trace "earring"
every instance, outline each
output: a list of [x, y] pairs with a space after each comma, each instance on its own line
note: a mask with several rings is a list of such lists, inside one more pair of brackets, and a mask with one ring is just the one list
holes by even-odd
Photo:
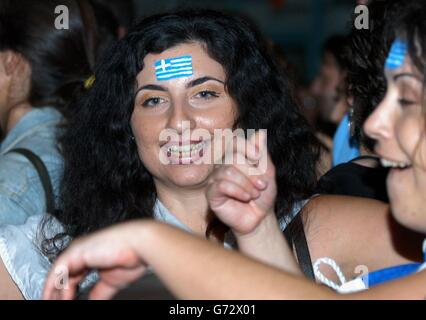
[[351, 108], [349, 110], [349, 124], [348, 122], [349, 127], [350, 137], [353, 138], [355, 137], [356, 133], [356, 128], [354, 118], [354, 110], [355, 109]]

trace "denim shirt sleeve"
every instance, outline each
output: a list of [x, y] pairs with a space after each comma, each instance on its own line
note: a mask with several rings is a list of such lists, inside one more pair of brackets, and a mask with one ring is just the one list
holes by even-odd
[[32, 111], [22, 120], [16, 126], [8, 135], [1, 145], [0, 160], [0, 226], [6, 224], [23, 224], [31, 216], [46, 213], [45, 193], [37, 171], [29, 160], [21, 155], [10, 151], [14, 149], [21, 148], [28, 149], [40, 157], [47, 168], [52, 183], [55, 199], [58, 198], [60, 180], [63, 172], [63, 161], [60, 155], [57, 145], [58, 125], [63, 118], [52, 108], [45, 108]]
[[49, 261], [41, 253], [36, 243], [38, 227], [42, 217], [40, 214], [29, 218], [24, 225], [8, 225], [0, 227], [0, 257], [4, 264], [12, 279], [21, 292], [25, 299], [30, 300], [36, 300], [41, 299], [45, 280], [50, 267]]
[[[46, 211], [45, 206], [45, 194], [38, 173], [29, 160], [18, 154], [10, 153], [0, 157], [0, 225], [9, 224], [23, 224], [31, 215], [42, 214]], [[59, 182], [56, 181], [61, 169], [58, 164], [56, 169], [51, 163], [46, 166], [51, 169], [49, 173], [55, 190], [57, 190]]]
[[[0, 226], [0, 258], [13, 281], [16, 285], [26, 300], [41, 300], [46, 278], [51, 268], [51, 264], [47, 257], [42, 253], [41, 244], [45, 236], [51, 238], [58, 233], [63, 232], [61, 224], [54, 218], [49, 224], [50, 228], [41, 231], [43, 215], [34, 215], [27, 219], [26, 223], [19, 225], [6, 225]], [[80, 284], [81, 290], [85, 290], [92, 286], [98, 279], [98, 275], [95, 271], [91, 271]]]

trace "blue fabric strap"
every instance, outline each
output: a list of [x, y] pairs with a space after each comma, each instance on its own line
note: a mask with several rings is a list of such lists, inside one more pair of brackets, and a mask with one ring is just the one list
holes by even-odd
[[404, 277], [412, 274], [417, 272], [417, 271], [421, 265], [420, 263], [413, 263], [409, 264], [397, 266], [372, 272], [367, 275], [362, 277], [363, 281], [370, 287], [384, 283]]

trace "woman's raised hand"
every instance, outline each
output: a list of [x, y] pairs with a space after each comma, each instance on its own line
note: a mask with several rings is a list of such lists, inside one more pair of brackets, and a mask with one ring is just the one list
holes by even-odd
[[[301, 274], [291, 251], [283, 235], [276, 217], [274, 208], [277, 194], [277, 190], [275, 174], [275, 169], [267, 150], [266, 132], [260, 131], [249, 139], [243, 153], [237, 148], [233, 148], [234, 156], [244, 156], [249, 162], [244, 165], [223, 165], [217, 168], [213, 174], [208, 188], [207, 195], [210, 207], [221, 221], [230, 227], [236, 237], [240, 251], [256, 259], [268, 264], [296, 274]], [[244, 139], [238, 143], [247, 143]]]
[[[236, 235], [245, 235], [254, 231], [268, 214], [274, 216], [274, 206], [276, 194], [275, 169], [267, 150], [266, 133], [263, 131], [259, 131], [247, 140], [241, 137], [235, 137], [234, 144], [227, 147], [227, 153], [232, 152], [234, 164], [222, 165], [217, 167], [210, 180], [207, 195], [210, 207], [215, 213], [218, 218], [232, 229]], [[244, 164], [237, 164], [238, 157], [246, 160]], [[237, 146], [246, 146], [243, 148]]]

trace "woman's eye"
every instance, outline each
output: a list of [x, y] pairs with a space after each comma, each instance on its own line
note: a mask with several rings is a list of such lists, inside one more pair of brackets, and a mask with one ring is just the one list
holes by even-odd
[[142, 103], [142, 106], [147, 107], [153, 107], [160, 104], [165, 102], [166, 100], [163, 98], [157, 97], [153, 97], [146, 100]]
[[400, 105], [403, 107], [405, 107], [410, 106], [415, 104], [415, 102], [414, 101], [402, 98], [398, 100]]
[[205, 90], [196, 94], [195, 97], [205, 99], [210, 99], [215, 97], [219, 97], [219, 94], [213, 91]]

